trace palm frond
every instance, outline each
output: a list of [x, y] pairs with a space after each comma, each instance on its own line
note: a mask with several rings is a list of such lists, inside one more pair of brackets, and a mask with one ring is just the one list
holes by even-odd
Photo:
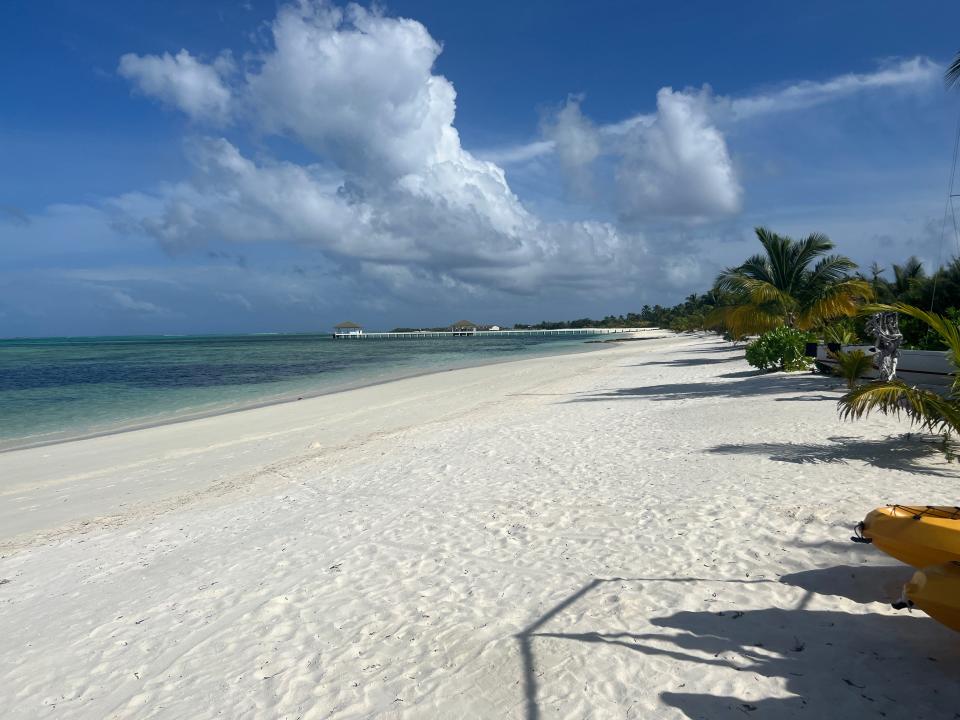
[[863, 302], [874, 298], [873, 286], [867, 281], [855, 277], [823, 287], [816, 298], [809, 301], [799, 319], [798, 325], [804, 329], [808, 329], [825, 320], [838, 317], [853, 317], [860, 313]]
[[785, 309], [789, 308], [795, 304], [795, 301], [791, 295], [778, 288], [771, 283], [763, 281], [744, 278], [739, 285], [748, 297], [750, 302], [755, 305], [773, 304], [777, 304]]
[[831, 322], [818, 324], [814, 329], [819, 328], [825, 342], [843, 345], [853, 345], [858, 343], [859, 339], [858, 335], [852, 321], [848, 318], [835, 319]]
[[953, 87], [960, 83], [960, 53], [958, 53], [954, 60], [948, 67], [945, 72], [945, 81], [948, 87]]
[[819, 233], [812, 233], [802, 240], [795, 244], [796, 249], [796, 253], [794, 261], [795, 265], [804, 269], [816, 258], [833, 249], [834, 244], [825, 234]]
[[705, 322], [714, 325], [721, 325], [729, 331], [732, 336], [740, 338], [774, 329], [784, 324], [784, 317], [782, 313], [768, 307], [747, 303], [736, 305], [719, 307], [707, 315]]
[[836, 373], [845, 379], [849, 388], [853, 388], [856, 384], [857, 380], [868, 372], [872, 366], [872, 357], [862, 350], [858, 349], [846, 352], [842, 351], [832, 354], [837, 362]]
[[771, 268], [769, 258], [763, 255], [758, 254], [750, 257], [738, 267], [739, 274], [756, 280], [760, 280], [772, 283], [774, 280], [771, 272]]
[[839, 282], [847, 277], [851, 271], [857, 269], [857, 264], [845, 256], [839, 255], [832, 255], [823, 258], [816, 264], [808, 279], [808, 284], [815, 289], [830, 283]]
[[917, 319], [925, 323], [938, 334], [949, 348], [947, 352], [949, 360], [956, 368], [960, 369], [960, 328], [950, 319], [936, 313], [926, 311], [911, 305], [903, 303], [892, 303], [888, 304], [869, 304], [862, 307], [861, 312], [868, 313], [894, 311]]
[[728, 268], [722, 271], [717, 277], [714, 283], [714, 287], [717, 292], [725, 294], [731, 294], [737, 297], [744, 298], [749, 294], [742, 286], [746, 277], [741, 271], [739, 267], [735, 268]]
[[781, 289], [790, 290], [795, 283], [794, 270], [795, 263], [793, 256], [796, 243], [791, 238], [777, 234], [763, 227], [757, 227], [755, 232], [766, 253], [765, 263], [769, 269], [769, 281]]
[[841, 419], [860, 419], [874, 411], [898, 417], [905, 415], [914, 423], [931, 432], [956, 431], [960, 428], [960, 408], [948, 399], [930, 391], [924, 390], [909, 386], [898, 380], [876, 381], [851, 389], [839, 401]]

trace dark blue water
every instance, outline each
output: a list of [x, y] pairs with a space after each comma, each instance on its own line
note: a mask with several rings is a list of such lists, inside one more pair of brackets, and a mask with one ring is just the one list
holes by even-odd
[[405, 376], [538, 355], [580, 351], [593, 347], [580, 338], [485, 336], [412, 340], [333, 340], [327, 335], [251, 335], [239, 336], [92, 338], [18, 340], [0, 340], [0, 449], [117, 430], [350, 388]]

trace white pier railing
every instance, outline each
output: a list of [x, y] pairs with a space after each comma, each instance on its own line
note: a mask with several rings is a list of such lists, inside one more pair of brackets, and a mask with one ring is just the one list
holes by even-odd
[[572, 328], [570, 329], [525, 329], [481, 330], [465, 329], [461, 330], [393, 332], [333, 333], [333, 339], [420, 339], [454, 337], [491, 336], [533, 336], [556, 335], [598, 335], [627, 334], [651, 329], [649, 328]]

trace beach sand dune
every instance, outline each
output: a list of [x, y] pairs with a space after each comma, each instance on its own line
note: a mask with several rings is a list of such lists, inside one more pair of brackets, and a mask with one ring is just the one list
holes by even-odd
[[664, 718], [821, 717], [952, 718], [960, 704], [960, 646], [956, 635], [923, 615], [888, 608], [911, 571], [848, 539], [851, 528], [871, 507], [894, 501], [956, 504], [957, 472], [930, 443], [888, 417], [842, 424], [836, 413], [837, 381], [815, 375], [753, 374], [738, 351], [713, 338], [685, 336], [618, 345], [596, 352], [461, 370], [221, 417], [0, 455], [0, 543], [0, 703], [4, 717], [125, 718]]

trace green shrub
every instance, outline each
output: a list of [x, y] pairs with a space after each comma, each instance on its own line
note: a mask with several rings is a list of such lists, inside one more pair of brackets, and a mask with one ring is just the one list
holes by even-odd
[[859, 337], [855, 326], [852, 320], [848, 318], [843, 318], [832, 323], [824, 327], [822, 334], [825, 343], [834, 343], [842, 345], [852, 345], [858, 343]]
[[858, 379], [869, 371], [872, 366], [872, 356], [859, 349], [850, 351], [833, 353], [833, 357], [837, 360], [836, 374], [845, 379], [849, 388], [853, 388], [856, 384]]
[[747, 345], [746, 352], [746, 359], [753, 366], [763, 370], [779, 370], [796, 371], [810, 369], [812, 365], [812, 359], [804, 356], [805, 344], [814, 341], [813, 335], [787, 326], [782, 326], [763, 334], [757, 339]]

